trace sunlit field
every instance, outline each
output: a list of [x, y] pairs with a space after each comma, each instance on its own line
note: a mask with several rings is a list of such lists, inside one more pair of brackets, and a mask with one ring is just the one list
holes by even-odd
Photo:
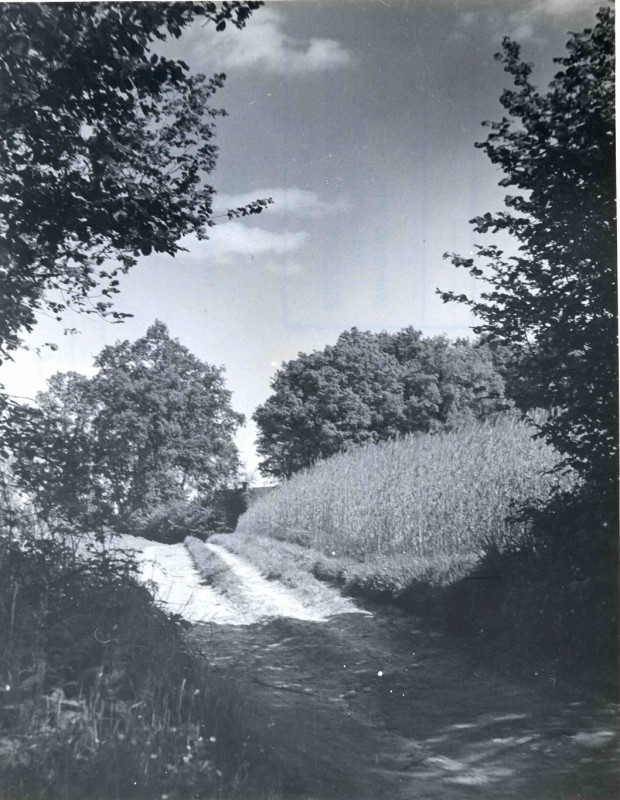
[[412, 435], [395, 441], [355, 449], [327, 460], [300, 474], [255, 503], [240, 520], [237, 530], [294, 542], [332, 556], [345, 556], [362, 562], [384, 557], [413, 557], [432, 558], [476, 554], [492, 543], [500, 549], [526, 535], [521, 524], [508, 520], [514, 508], [529, 502], [544, 501], [558, 483], [567, 489], [575, 478], [552, 471], [559, 461], [556, 452], [541, 440], [533, 439], [533, 426], [512, 416], [494, 422], [473, 424], [454, 432]]

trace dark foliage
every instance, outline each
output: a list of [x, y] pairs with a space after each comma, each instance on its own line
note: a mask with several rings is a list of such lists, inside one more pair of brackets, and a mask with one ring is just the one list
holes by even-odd
[[521, 517], [527, 520], [530, 528], [530, 541], [502, 549], [489, 547], [472, 575], [448, 588], [442, 598], [445, 620], [449, 630], [476, 635], [484, 647], [497, 654], [501, 652], [523, 664], [546, 664], [569, 680], [590, 680], [609, 688], [615, 684], [617, 663], [617, 548], [615, 538], [609, 535], [617, 509], [611, 497], [602, 497], [585, 485], [572, 494], [558, 494], [546, 506], [522, 510]]
[[554, 61], [561, 67], [544, 95], [530, 83], [531, 66], [521, 60], [519, 46], [506, 38], [498, 58], [514, 81], [514, 89], [504, 91], [500, 101], [508, 114], [500, 122], [487, 123], [491, 132], [480, 146], [505, 175], [499, 185], [515, 187], [517, 193], [505, 196], [505, 210], [476, 217], [472, 222], [477, 233], [508, 233], [519, 243], [519, 255], [509, 258], [495, 245], [479, 247], [478, 257], [487, 261], [485, 268], [473, 259], [451, 256], [455, 266], [466, 269], [489, 287], [477, 300], [442, 292], [444, 299], [467, 303], [482, 322], [475, 330], [488, 339], [508, 346], [528, 376], [527, 380], [556, 412], [541, 426], [541, 433], [565, 456], [565, 461], [606, 492], [615, 483], [617, 454], [617, 283], [615, 186], [614, 15], [609, 7], [600, 10], [596, 26], [569, 38], [567, 55]]
[[126, 532], [160, 542], [170, 544], [183, 542], [189, 536], [204, 540], [209, 532], [221, 532], [233, 530], [235, 525], [230, 526], [222, 510], [215, 499], [208, 505], [198, 500], [190, 501], [173, 501], [161, 506], [155, 506], [142, 513], [129, 515], [122, 523]]
[[[213, 2], [8, 4], [0, 17], [0, 180], [4, 189], [0, 203], [0, 278], [2, 289], [0, 312], [0, 357], [5, 357], [18, 346], [20, 332], [32, 330], [39, 308], [59, 317], [66, 306], [119, 319], [125, 315], [113, 310], [111, 298], [117, 291], [117, 273], [131, 268], [140, 256], [154, 251], [175, 254], [180, 248], [179, 240], [190, 232], [204, 238], [210, 224], [213, 189], [204, 180], [214, 169], [217, 149], [213, 143], [214, 119], [225, 112], [210, 108], [211, 97], [222, 84], [225, 76], [192, 75], [184, 62], [157, 56], [153, 51], [159, 40], [176, 37], [197, 19], [210, 23], [220, 31], [229, 23], [241, 28], [252, 11], [260, 2]], [[97, 286], [104, 297], [91, 301], [90, 296]], [[258, 202], [245, 209], [248, 214], [263, 207]]]
[[211, 674], [203, 657], [190, 647], [181, 621], [156, 608], [147, 589], [134, 580], [135, 565], [128, 553], [122, 557], [96, 545], [78, 555], [65, 539], [29, 535], [25, 528], [18, 540], [0, 533], [0, 796], [17, 800], [64, 798], [70, 800], [121, 798], [136, 800], [160, 796], [205, 798], [232, 794], [245, 777], [238, 699]]
[[444, 337], [423, 338], [420, 332], [407, 328], [395, 334], [362, 332], [355, 329], [342, 333], [335, 345], [307, 355], [302, 353], [279, 370], [272, 382], [273, 395], [253, 414], [259, 428], [258, 451], [264, 458], [261, 468], [263, 474], [284, 477], [354, 445], [385, 440], [410, 432], [449, 429], [469, 419], [481, 419], [503, 410], [509, 405], [504, 398], [504, 385], [489, 348], [462, 340], [452, 342]]
[[[585, 663], [611, 675], [615, 666], [618, 550], [617, 527], [617, 414], [618, 380], [615, 155], [615, 102], [614, 14], [610, 7], [600, 9], [595, 26], [569, 38], [566, 56], [554, 60], [561, 68], [543, 95], [530, 83], [531, 66], [521, 60], [519, 46], [506, 38], [499, 58], [515, 85], [500, 100], [508, 115], [491, 124], [487, 140], [478, 145], [505, 174], [499, 185], [515, 187], [517, 193], [506, 196], [504, 210], [477, 217], [471, 221], [478, 233], [508, 233], [519, 243], [518, 256], [508, 257], [495, 245], [477, 248], [485, 266], [472, 259], [452, 255], [452, 262], [488, 285], [478, 300], [443, 292], [443, 299], [466, 303], [483, 322], [475, 329], [492, 348], [510, 394], [522, 409], [532, 402], [553, 410], [538, 429], [582, 478], [578, 489], [571, 494], [558, 493], [543, 507], [521, 509], [520, 516], [530, 529], [529, 541], [501, 551], [489, 546], [478, 569], [477, 601], [472, 580], [452, 589], [451, 608], [471, 609], [470, 625], [510, 652], [541, 654], [577, 668]], [[464, 613], [455, 613], [456, 625], [467, 627]], [[495, 586], [483, 578], [494, 575]]]

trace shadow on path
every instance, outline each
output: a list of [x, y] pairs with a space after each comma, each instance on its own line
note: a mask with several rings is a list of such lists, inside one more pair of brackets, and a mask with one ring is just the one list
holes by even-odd
[[616, 800], [620, 795], [615, 755], [616, 707], [542, 677], [526, 684], [474, 665], [456, 641], [418, 627], [413, 618], [390, 612], [376, 616], [342, 614], [322, 623], [281, 618], [249, 626], [197, 625], [191, 634], [204, 649], [217, 670], [232, 673], [246, 691], [250, 717], [250, 736], [264, 751], [264, 771], [278, 777], [283, 796], [331, 800], [338, 798], [373, 799], [459, 800], [463, 798], [542, 800]]

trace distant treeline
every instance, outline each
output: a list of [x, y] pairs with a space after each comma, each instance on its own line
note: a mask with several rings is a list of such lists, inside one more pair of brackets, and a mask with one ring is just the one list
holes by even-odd
[[354, 445], [391, 439], [410, 433], [452, 429], [471, 420], [481, 420], [516, 407], [520, 409], [546, 406], [544, 393], [536, 388], [533, 365], [517, 359], [509, 348], [478, 340], [458, 339], [454, 341], [444, 336], [425, 337], [411, 326], [393, 334], [364, 332], [354, 328], [341, 334], [335, 345], [310, 354], [302, 353], [282, 366], [272, 381], [273, 394], [253, 415], [259, 429], [258, 450], [263, 458], [262, 473], [285, 478], [301, 469]]

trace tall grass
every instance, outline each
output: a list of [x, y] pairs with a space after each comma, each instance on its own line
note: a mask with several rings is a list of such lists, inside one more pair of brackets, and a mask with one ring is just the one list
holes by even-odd
[[526, 535], [522, 524], [507, 521], [514, 507], [527, 502], [544, 502], [558, 484], [568, 489], [575, 477], [551, 472], [558, 463], [557, 453], [542, 441], [533, 439], [533, 426], [516, 417], [506, 416], [493, 422], [473, 423], [457, 431], [414, 435], [390, 442], [362, 447], [336, 456], [294, 476], [281, 487], [257, 501], [240, 519], [236, 530], [291, 541], [332, 556], [349, 558], [361, 562], [387, 558], [445, 558], [475, 554], [493, 544], [500, 549]]
[[7, 800], [142, 800], [163, 797], [183, 799], [246, 796], [250, 753], [245, 745], [246, 732], [243, 700], [234, 682], [214, 674], [202, 652], [186, 636], [186, 625], [156, 607], [148, 590], [135, 580], [136, 564], [131, 557], [94, 546], [86, 559], [66, 539], [24, 529], [19, 532], [0, 530], [0, 797]]

